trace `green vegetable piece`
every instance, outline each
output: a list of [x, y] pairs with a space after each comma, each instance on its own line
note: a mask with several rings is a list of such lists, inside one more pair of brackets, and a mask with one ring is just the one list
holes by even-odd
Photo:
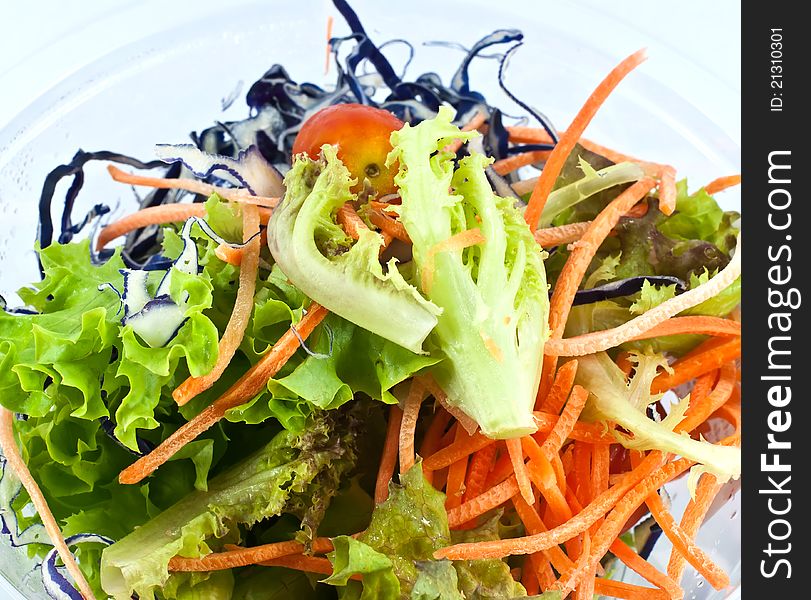
[[284, 200], [274, 212], [268, 226], [269, 247], [274, 258], [292, 283], [307, 295], [333, 312], [366, 329], [417, 353], [422, 352], [422, 344], [429, 332], [435, 327], [440, 309], [422, 297], [416, 289], [405, 280], [398, 270], [395, 259], [390, 260], [385, 273], [379, 261], [379, 252], [383, 242], [381, 235], [369, 230], [362, 230], [356, 243], [352, 246], [344, 231], [333, 222], [333, 213], [353, 197], [349, 190], [353, 182], [348, 171], [337, 157], [335, 148], [326, 144], [322, 149], [324, 161], [313, 161], [305, 157], [298, 157], [285, 179], [287, 190]]
[[[491, 160], [477, 153], [462, 159], [454, 174], [453, 154], [442, 150], [452, 139], [467, 139], [478, 134], [461, 131], [451, 123], [452, 111], [443, 107], [436, 118], [412, 127], [408, 125], [392, 134], [393, 149], [386, 162], [399, 161], [400, 171], [395, 180], [401, 192], [400, 218], [413, 242], [413, 258], [423, 294], [443, 310], [428, 341], [446, 358], [432, 369], [434, 377], [448, 396], [449, 403], [476, 420], [484, 434], [496, 438], [509, 438], [527, 434], [537, 430], [531, 413], [539, 380], [543, 345], [547, 337], [548, 293], [541, 251], [512, 200], [496, 197], [483, 171]], [[471, 229], [479, 229], [485, 241], [470, 248], [443, 250], [440, 245], [455, 235]]]

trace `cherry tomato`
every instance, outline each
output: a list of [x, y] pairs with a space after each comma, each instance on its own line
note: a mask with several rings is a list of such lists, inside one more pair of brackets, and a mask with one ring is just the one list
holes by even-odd
[[364, 179], [368, 179], [379, 195], [385, 195], [397, 191], [393, 179], [399, 167], [395, 164], [388, 169], [385, 165], [385, 160], [392, 147], [389, 140], [391, 132], [400, 129], [404, 123], [388, 111], [361, 104], [339, 104], [322, 109], [311, 117], [304, 123], [295, 140], [292, 151], [294, 155], [302, 152], [312, 157], [318, 157], [322, 145], [329, 143], [338, 147], [337, 155], [358, 182], [352, 191], [357, 192], [363, 188]]

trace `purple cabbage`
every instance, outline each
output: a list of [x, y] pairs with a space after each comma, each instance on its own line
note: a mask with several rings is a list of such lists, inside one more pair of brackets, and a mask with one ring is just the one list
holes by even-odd
[[[56, 563], [58, 555], [56, 548], [49, 550], [40, 566], [41, 575], [44, 588], [49, 597], [55, 600], [83, 600], [82, 595], [62, 573]], [[76, 534], [65, 539], [66, 545], [71, 546], [84, 543], [98, 543], [107, 546], [114, 544], [114, 540], [97, 534]]]

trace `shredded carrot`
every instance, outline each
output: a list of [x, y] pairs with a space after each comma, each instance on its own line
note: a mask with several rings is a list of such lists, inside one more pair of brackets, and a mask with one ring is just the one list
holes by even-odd
[[370, 222], [379, 228], [383, 232], [396, 239], [410, 244], [411, 240], [403, 224], [385, 211], [375, 210], [369, 210], [367, 214]]
[[720, 192], [740, 184], [741, 182], [741, 174], [720, 177], [712, 181], [705, 186], [704, 186], [705, 193], [712, 195]]
[[676, 201], [677, 195], [675, 175], [676, 177], [676, 170], [671, 166], [667, 165], [662, 167], [660, 173], [659, 210], [666, 215], [671, 215], [676, 207]]
[[239, 284], [234, 307], [218, 347], [218, 356], [215, 365], [209, 373], [199, 377], [189, 377], [173, 391], [172, 396], [178, 405], [182, 406], [201, 393], [211, 388], [218, 380], [231, 361], [242, 341], [253, 310], [260, 251], [259, 224], [259, 216], [256, 207], [246, 205], [243, 209], [243, 241], [248, 242], [243, 250], [240, 265]]
[[[634, 485], [632, 489], [622, 496], [594, 536], [590, 553], [581, 555], [576, 562], [575, 568], [560, 577], [555, 587], [565, 595], [573, 590], [579, 578], [583, 576], [596, 566], [614, 541], [618, 536], [629, 517], [645, 500], [648, 495], [676, 476], [688, 469], [693, 463], [685, 458], [664, 465]], [[656, 462], [662, 461], [661, 453], [655, 451], [650, 453], [633, 472], [642, 466], [652, 456]], [[617, 486], [605, 493], [610, 494]]]
[[565, 263], [558, 278], [550, 301], [549, 316], [550, 338], [546, 343], [543, 373], [548, 383], [542, 382], [542, 389], [548, 389], [557, 361], [557, 356], [547, 349], [550, 344], [561, 339], [575, 295], [588, 268], [600, 245], [622, 216], [651, 190], [655, 184], [653, 179], [646, 177], [627, 188], [604, 209], [595, 218], [582, 238], [578, 241]]
[[275, 198], [251, 195], [246, 190], [214, 186], [197, 180], [189, 179], [176, 179], [147, 177], [127, 173], [112, 165], [108, 165], [107, 169], [113, 180], [123, 183], [163, 189], [181, 189], [205, 196], [216, 194], [224, 199], [234, 202], [250, 204], [273, 209], [279, 202], [279, 198]]
[[336, 211], [336, 220], [343, 228], [346, 234], [355, 240], [359, 239], [359, 230], [368, 229], [365, 223], [360, 217], [351, 203], [345, 203]]
[[649, 562], [643, 558], [633, 549], [621, 539], [617, 538], [609, 548], [611, 552], [629, 568], [644, 578], [649, 582], [666, 592], [669, 598], [676, 600], [683, 598], [684, 594], [677, 581], [657, 569]]
[[569, 244], [580, 239], [589, 227], [590, 223], [589, 221], [565, 224], [560, 226], [538, 229], [535, 233], [535, 238], [538, 244], [545, 248], [549, 248], [561, 245]]
[[450, 528], [455, 529], [462, 525], [511, 499], [519, 493], [519, 489], [515, 476], [513, 475], [474, 498], [448, 510], [448, 519]]
[[588, 395], [588, 390], [576, 384], [572, 389], [572, 391], [560, 417], [542, 445], [541, 450], [547, 460], [551, 460], [552, 456], [559, 452], [564, 442], [571, 434], [585, 405]]
[[334, 19], [332, 15], [328, 15], [326, 25], [326, 37], [325, 64], [324, 75], [328, 74], [330, 66], [330, 62], [332, 49], [331, 41], [333, 28], [334, 24]]
[[399, 449], [400, 473], [405, 473], [414, 465], [415, 459], [415, 442], [414, 438], [417, 422], [421, 405], [427, 394], [425, 389], [420, 380], [414, 379], [411, 384], [408, 395], [405, 401], [403, 411], [400, 428], [399, 439]]
[[[684, 431], [688, 432], [692, 431], [702, 423], [720, 407], [725, 404], [732, 394], [734, 389], [737, 369], [733, 363], [729, 362], [721, 368], [716, 385], [709, 394], [703, 394], [699, 388], [699, 395], [693, 396], [696, 391], [695, 386], [691, 398], [685, 416], [674, 430], [678, 432]], [[711, 376], [713, 372], [706, 374]], [[699, 382], [705, 376], [701, 376]]]
[[496, 462], [488, 476], [485, 485], [485, 489], [489, 489], [498, 484], [504, 481], [513, 474], [512, 465], [509, 454], [503, 446], [503, 442], [499, 445], [503, 447], [499, 451]]
[[620, 81], [646, 58], [644, 50], [640, 50], [625, 59], [603, 79], [582, 107], [567, 130], [561, 137], [549, 157], [530, 198], [525, 214], [525, 219], [532, 231], [536, 229], [546, 201], [565, 162], [588, 125], [607, 98]]
[[[548, 529], [538, 514], [535, 508], [525, 502], [521, 496], [516, 494], [511, 500], [518, 514], [528, 533], [534, 535], [548, 531]], [[563, 572], [573, 567], [574, 563], [562, 550], [558, 545], [539, 551], [547, 559], [558, 572]]]
[[646, 587], [615, 580], [600, 578], [595, 578], [594, 583], [594, 589], [595, 593], [605, 597], [617, 598], [625, 600], [673, 600], [673, 597], [660, 589]]
[[[260, 563], [262, 566], [281, 567], [306, 572], [333, 575], [333, 570], [332, 564], [328, 558], [303, 555], [288, 555]], [[359, 575], [352, 575], [349, 579], [356, 580], [360, 580], [363, 578]]]
[[592, 501], [591, 494], [590, 476], [591, 472], [591, 460], [592, 456], [591, 447], [588, 443], [574, 441], [573, 452], [575, 476], [576, 485], [574, 489], [575, 495], [580, 505], [585, 506]]
[[[451, 419], [451, 415], [446, 411], [440, 407], [436, 411], [424, 436], [419, 451], [420, 456], [425, 457], [433, 456], [439, 449], [441, 440]], [[424, 462], [423, 469], [428, 470]]]
[[[446, 509], [451, 509], [460, 506], [462, 503], [464, 492], [464, 483], [466, 478], [468, 459], [467, 455], [452, 463], [448, 468], [448, 472], [446, 488]], [[454, 443], [462, 443], [471, 437], [458, 422], [455, 426]]]
[[640, 340], [663, 336], [689, 334], [710, 335], [722, 337], [732, 337], [741, 335], [741, 324], [731, 319], [707, 316], [696, 316], [673, 317], [630, 339], [633, 340]]
[[534, 475], [533, 482], [539, 489], [543, 489], [557, 486], [558, 482], [554, 469], [550, 461], [542, 451], [540, 446], [536, 440], [531, 436], [524, 436], [521, 440], [523, 451], [531, 461], [528, 466]]
[[0, 448], [9, 468], [18, 478], [27, 492], [36, 511], [49, 537], [62, 561], [85, 600], [96, 600], [93, 592], [68, 547], [60, 529], [37, 483], [31, 474], [20, 453], [14, 434], [14, 414], [4, 407], [0, 407]]
[[[475, 115], [466, 123], [461, 127], [461, 131], [466, 132], [477, 130], [484, 125], [487, 119], [486, 113], [482, 111], [477, 111]], [[453, 154], [457, 153], [464, 143], [461, 139], [457, 139], [447, 144], [443, 149], [444, 152], [453, 153]]]
[[[577, 421], [568, 436], [569, 439], [583, 441], [591, 443], [611, 443], [616, 441], [612, 435], [610, 430], [606, 430], [601, 424], [588, 423]], [[535, 422], [538, 427], [538, 431], [533, 436], [542, 443], [546, 438], [538, 438], [542, 435], [551, 432], [558, 422], [561, 417], [540, 411], [533, 412]]]
[[[627, 473], [623, 479], [593, 501], [581, 511], [565, 523], [542, 533], [523, 537], [491, 541], [458, 544], [443, 548], [433, 554], [437, 559], [466, 560], [485, 558], [502, 558], [506, 556], [520, 554], [529, 554], [547, 549], [564, 542], [588, 529], [595, 521], [616, 506], [631, 488], [642, 482], [657, 480], [650, 476], [655, 472], [661, 472], [660, 466], [664, 463], [664, 459], [660, 453], [650, 452], [640, 465]], [[517, 481], [512, 477], [499, 485], [499, 497], [504, 499], [487, 507], [484, 512], [496, 506], [518, 493]], [[490, 492], [486, 492], [468, 504], [472, 504]], [[473, 518], [466, 514], [463, 522]], [[639, 505], [644, 501], [644, 497], [639, 499]], [[671, 473], [666, 479], [673, 478]]]
[[495, 463], [498, 447], [494, 442], [475, 452], [470, 460], [465, 482], [465, 492], [463, 498], [463, 502], [467, 501], [481, 494], [486, 488], [487, 478]]
[[434, 471], [448, 466], [490, 445], [494, 444], [495, 440], [487, 437], [479, 431], [469, 436], [467, 436], [438, 451], [424, 460], [423, 469]]
[[515, 182], [511, 184], [513, 191], [520, 196], [530, 193], [534, 187], [539, 177], [531, 177], [533, 178], [523, 179]]
[[102, 228], [96, 241], [96, 249], [101, 250], [111, 241], [132, 231], [151, 225], [158, 225], [185, 221], [191, 217], [202, 217], [206, 215], [205, 205], [200, 203], [190, 204], [180, 204], [175, 203], [145, 208], [124, 217]]
[[730, 584], [729, 576], [700, 548], [695, 543], [692, 536], [688, 535], [675, 521], [672, 515], [665, 507], [658, 493], [654, 491], [646, 499], [646, 503], [654, 518], [673, 545], [685, 558], [714, 588], [720, 590]]
[[521, 579], [521, 583], [525, 589], [527, 596], [532, 596], [537, 595], [540, 591], [540, 584], [538, 578], [537, 570], [533, 568], [527, 568], [527, 563], [532, 563], [531, 556], [525, 562]]
[[[659, 324], [664, 322], [685, 310], [693, 307], [713, 297], [735, 282], [741, 273], [741, 239], [739, 235], [737, 249], [730, 262], [718, 273], [708, 281], [679, 295], [665, 301], [631, 320], [611, 329], [593, 332], [563, 340], [558, 337], [549, 340], [545, 347], [545, 352], [557, 356], [577, 356], [606, 350], [637, 337]], [[555, 291], [560, 283], [560, 276]]]
[[698, 354], [691, 356], [686, 356], [672, 364], [673, 373], [661, 373], [654, 381], [652, 387], [652, 393], [661, 393], [687, 382], [705, 373], [710, 372], [721, 367], [725, 364], [740, 357], [741, 351], [741, 337], [735, 337], [728, 341]]
[[531, 165], [548, 159], [552, 151], [548, 150], [537, 150], [513, 155], [496, 161], [491, 165], [497, 174], [504, 176], [525, 166]]
[[615, 361], [615, 363], [623, 372], [627, 381], [634, 367], [634, 366], [630, 359], [630, 352], [622, 351], [617, 354]]
[[436, 244], [428, 250], [421, 272], [421, 284], [422, 290], [427, 291], [431, 289], [434, 277], [434, 260], [436, 255], [440, 253], [460, 251], [471, 246], [484, 243], [486, 240], [479, 228], [473, 228], [458, 233], [443, 241]]
[[506, 440], [506, 445], [511, 461], [521, 495], [527, 503], [533, 504], [535, 500], [527, 468], [524, 459], [524, 455], [520, 438], [513, 438]]
[[590, 498], [595, 498], [608, 489], [609, 485], [610, 461], [610, 445], [606, 444], [593, 444], [591, 448], [592, 452], [591, 463], [592, 468], [591, 475], [591, 491]]
[[471, 435], [478, 429], [478, 423], [457, 407], [450, 404], [447, 396], [430, 374], [419, 376], [425, 386], [438, 403]]
[[560, 413], [571, 391], [578, 366], [578, 360], [571, 360], [566, 363], [559, 369], [555, 375], [554, 383], [546, 396], [538, 405], [538, 410], [554, 414]]
[[389, 413], [386, 436], [376, 481], [375, 492], [375, 503], [379, 504], [385, 501], [388, 497], [389, 482], [391, 481], [397, 462], [399, 432], [400, 430], [403, 417], [403, 411], [399, 406], [394, 405], [389, 408]]
[[224, 262], [236, 266], [240, 266], [241, 262], [242, 262], [243, 252], [241, 248], [235, 248], [225, 244], [219, 244], [215, 250], [215, 256]]
[[[295, 541], [285, 541], [253, 547], [240, 547], [206, 555], [200, 558], [187, 558], [176, 556], [171, 559], [168, 567], [170, 572], [200, 572], [221, 570], [240, 567], [259, 563], [285, 556], [304, 553], [305, 545]], [[312, 551], [318, 553], [325, 553], [334, 550], [332, 542], [329, 538], [316, 538], [312, 544]]]
[[[695, 499], [690, 501], [683, 514], [680, 527], [689, 540], [694, 540], [702, 523], [706, 516], [709, 509], [722, 486], [713, 474], [704, 474], [696, 487]], [[686, 564], [685, 556], [674, 547], [671, 553], [667, 569], [668, 576], [677, 583], [681, 580]]]
[[271, 378], [280, 370], [299, 348], [301, 340], [305, 340], [328, 313], [326, 309], [313, 302], [307, 313], [295, 327], [295, 332], [291, 329], [285, 332], [269, 352], [259, 359], [260, 360], [221, 396], [192, 419], [179, 428], [150, 453], [142, 457], [119, 473], [119, 482], [123, 484], [136, 484], [153, 472], [184, 446], [223, 418], [228, 410], [246, 402], [260, 392]]

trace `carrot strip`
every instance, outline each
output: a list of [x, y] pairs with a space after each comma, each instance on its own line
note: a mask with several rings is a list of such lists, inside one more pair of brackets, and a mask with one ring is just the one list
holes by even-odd
[[542, 411], [554, 414], [559, 414], [563, 408], [572, 389], [574, 379], [576, 375], [578, 364], [577, 360], [573, 360], [566, 363], [559, 369], [555, 375], [554, 383], [546, 396], [538, 405], [538, 409]]
[[590, 226], [590, 221], [572, 223], [559, 226], [539, 229], [535, 233], [535, 238], [538, 244], [545, 248], [549, 248], [560, 245], [568, 244], [579, 240]]
[[714, 588], [719, 590], [729, 585], [730, 581], [728, 576], [694, 541], [675, 521], [672, 515], [665, 507], [658, 493], [654, 491], [646, 499], [646, 503], [654, 518], [673, 545], [685, 558]]
[[[590, 571], [600, 560], [620, 533], [623, 527], [630, 516], [645, 500], [649, 494], [674, 477], [687, 470], [694, 463], [686, 459], [681, 459], [666, 464], [651, 474], [635, 484], [631, 490], [624, 494], [594, 536], [591, 551], [588, 555], [584, 554], [579, 557], [574, 568], [561, 577], [554, 587], [565, 595], [574, 589], [576, 581], [585, 573]], [[643, 460], [643, 464], [652, 456], [656, 459], [661, 460], [661, 452], [652, 452]], [[608, 493], [617, 488], [615, 485]]]
[[566, 339], [555, 338], [548, 341], [544, 349], [547, 353], [559, 356], [576, 356], [595, 353], [615, 347], [625, 342], [638, 337], [657, 325], [664, 322], [685, 310], [693, 307], [713, 297], [731, 285], [741, 275], [741, 240], [739, 236], [737, 250], [728, 265], [708, 281], [678, 296], [671, 298], [629, 321], [611, 329], [593, 332]]
[[590, 473], [591, 475], [591, 452], [590, 445], [583, 442], [575, 441], [573, 448], [574, 465], [576, 486], [574, 488], [575, 495], [580, 505], [585, 506], [592, 501], [591, 495]]
[[471, 435], [477, 431], [479, 425], [474, 420], [457, 407], [450, 404], [447, 396], [430, 374], [425, 375], [421, 375], [420, 379], [438, 403]]
[[485, 483], [485, 489], [489, 489], [505, 480], [513, 474], [512, 465], [509, 453], [504, 450], [499, 455], [494, 466], [489, 474]]
[[[461, 506], [464, 492], [464, 485], [467, 469], [468, 457], [467, 455], [450, 465], [449, 464], [446, 488], [446, 500], [445, 505], [447, 510], [455, 507]], [[470, 435], [467, 432], [458, 422], [455, 427], [455, 432], [454, 443], [461, 443], [469, 439]]]
[[[534, 535], [548, 531], [548, 529], [538, 514], [535, 508], [525, 502], [519, 495], [515, 495], [511, 500], [518, 514], [528, 533]], [[540, 551], [535, 554], [542, 554], [552, 565], [558, 572], [563, 572], [573, 567], [574, 563], [562, 550], [559, 546], [556, 545]]]
[[536, 230], [545, 203], [566, 160], [574, 148], [578, 140], [601, 106], [620, 81], [646, 58], [644, 50], [640, 50], [625, 59], [606, 76], [600, 83], [577, 114], [569, 127], [559, 140], [549, 157], [530, 198], [525, 214], [525, 219], [532, 231]]
[[448, 519], [450, 528], [455, 529], [462, 525], [511, 499], [519, 493], [519, 488], [514, 474], [504, 481], [496, 485], [469, 501], [448, 510]]
[[708, 194], [712, 195], [720, 192], [740, 184], [741, 182], [741, 174], [726, 176], [720, 177], [712, 181], [705, 186], [704, 187], [704, 191]]
[[259, 216], [256, 207], [246, 205], [243, 209], [243, 241], [248, 242], [243, 250], [240, 265], [239, 283], [235, 304], [223, 335], [219, 342], [217, 362], [210, 372], [200, 377], [189, 377], [173, 391], [172, 396], [178, 405], [182, 406], [201, 393], [211, 388], [217, 381], [230, 363], [242, 341], [253, 310], [260, 251], [260, 240], [258, 235], [259, 225]]
[[617, 538], [609, 548], [612, 553], [628, 567], [654, 585], [666, 592], [669, 598], [676, 600], [683, 598], [684, 594], [677, 581], [655, 568], [651, 563], [644, 559], [633, 549], [621, 539]]
[[326, 32], [326, 39], [325, 64], [324, 75], [328, 74], [330, 65], [331, 53], [332, 49], [331, 42], [333, 27], [334, 23], [334, 19], [332, 15], [327, 15]]
[[524, 460], [524, 456], [520, 438], [513, 438], [506, 440], [506, 445], [511, 461], [521, 495], [530, 505], [535, 502], [528, 471]]
[[540, 585], [537, 573], [539, 572], [534, 568], [527, 568], [527, 563], [533, 562], [530, 556], [524, 563], [522, 578], [521, 579], [521, 583], [525, 589], [527, 596], [532, 596], [537, 595], [540, 591]]
[[498, 448], [495, 443], [488, 445], [474, 453], [470, 460], [465, 482], [465, 492], [463, 498], [463, 503], [479, 495], [485, 491], [487, 478], [495, 463], [496, 455]]
[[711, 335], [722, 337], [732, 337], [741, 335], [741, 324], [731, 319], [707, 316], [683, 316], [679, 317], [673, 317], [634, 337], [630, 340], [640, 340], [663, 336], [687, 334]]
[[585, 405], [588, 395], [588, 391], [579, 385], [575, 385], [560, 417], [542, 445], [541, 450], [547, 460], [551, 460], [552, 456], [559, 452], [564, 442], [571, 434]]
[[10, 469], [18, 478], [27, 492], [44, 527], [59, 556], [76, 585], [85, 600], [95, 600], [94, 594], [68, 547], [60, 529], [37, 483], [31, 474], [19, 450], [14, 432], [14, 414], [4, 407], [0, 407], [0, 447]]
[[215, 250], [215, 256], [223, 262], [236, 266], [240, 266], [242, 261], [243, 253], [242, 248], [234, 248], [226, 244], [219, 244]]
[[667, 165], [662, 167], [660, 174], [659, 207], [660, 211], [666, 215], [671, 215], [676, 207], [676, 201], [677, 195], [675, 175], [676, 177], [676, 170], [671, 166]]
[[268, 208], [274, 208], [279, 202], [279, 198], [275, 198], [251, 195], [246, 190], [214, 186], [197, 180], [189, 179], [175, 179], [147, 177], [127, 173], [112, 165], [108, 165], [107, 169], [113, 180], [118, 182], [162, 189], [181, 189], [205, 196], [216, 194], [226, 200], [241, 203], [252, 204]]
[[[564, 542], [588, 529], [592, 523], [616, 506], [629, 490], [641, 482], [654, 481], [651, 475], [655, 472], [660, 472], [665, 459], [660, 453], [650, 452], [639, 466], [628, 472], [622, 480], [595, 499], [581, 511], [565, 523], [542, 533], [518, 538], [452, 545], [433, 553], [436, 559], [464, 560], [484, 558], [502, 558], [506, 556], [520, 554], [529, 554], [546, 549]], [[503, 501], [512, 497], [518, 492], [517, 483], [513, 477], [500, 485], [499, 497], [507, 496]], [[500, 502], [487, 508], [483, 512], [500, 504]], [[490, 493], [487, 492], [469, 504]], [[644, 501], [644, 497], [639, 500], [640, 504]], [[464, 521], [471, 519], [467, 516]]]
[[399, 432], [401, 428], [401, 424], [403, 417], [403, 412], [397, 404], [390, 407], [387, 427], [387, 431], [375, 486], [375, 503], [379, 504], [385, 501], [388, 497], [388, 487], [393, 475], [397, 460]]
[[[559, 275], [550, 301], [549, 316], [550, 337], [545, 346], [562, 338], [567, 319], [580, 283], [600, 245], [622, 216], [651, 190], [655, 184], [653, 179], [646, 177], [627, 188], [594, 218], [586, 232], [573, 249]], [[551, 385], [550, 379], [557, 363], [557, 356], [545, 348], [544, 373], [548, 381], [547, 385]]]
[[449, 466], [466, 457], [486, 447], [495, 443], [495, 440], [487, 437], [479, 431], [472, 435], [465, 437], [438, 451], [425, 459], [423, 469], [434, 471]]
[[[475, 131], [484, 125], [487, 119], [487, 114], [482, 111], [477, 111], [475, 115], [459, 129], [464, 132]], [[456, 139], [444, 147], [442, 151], [455, 154], [462, 146], [464, 142], [460, 139]]]
[[[713, 474], [704, 474], [696, 487], [696, 497], [688, 503], [681, 520], [680, 527], [690, 540], [694, 540], [715, 498], [723, 486], [719, 483]], [[677, 583], [681, 580], [686, 564], [685, 557], [674, 547], [671, 553], [667, 569], [668, 576]]]
[[[568, 439], [584, 441], [591, 443], [611, 443], [616, 441], [610, 431], [606, 431], [602, 425], [591, 423], [587, 423], [578, 421], [574, 425], [571, 431], [568, 435]], [[538, 427], [538, 431], [533, 436], [538, 440], [538, 436], [551, 432], [558, 422], [560, 418], [559, 416], [539, 411], [533, 412], [535, 422]], [[539, 442], [543, 442], [545, 440], [540, 438]]]
[[555, 525], [564, 522], [571, 518], [572, 512], [563, 494], [558, 486], [557, 481], [553, 467], [542, 453], [537, 443], [531, 436], [526, 436], [522, 441], [522, 446], [531, 459], [527, 466], [530, 478], [539, 490], [554, 518]]
[[595, 578], [594, 583], [594, 592], [603, 596], [628, 600], [673, 600], [673, 597], [659, 589], [640, 586], [619, 581], [601, 578]]
[[385, 212], [376, 210], [369, 210], [367, 214], [370, 222], [379, 228], [385, 233], [396, 239], [410, 244], [411, 240], [403, 224]]
[[591, 450], [592, 450], [591, 465], [591, 499], [595, 498], [608, 489], [609, 485], [610, 461], [610, 445], [606, 444], [593, 444]]
[[[171, 559], [168, 567], [170, 572], [197, 572], [221, 570], [245, 566], [259, 563], [285, 556], [304, 553], [305, 545], [295, 541], [286, 541], [251, 547], [241, 547], [221, 552], [209, 554], [200, 558], [187, 558], [176, 556]], [[333, 550], [333, 544], [329, 538], [317, 538], [313, 541], [312, 550], [317, 553], [325, 553]]]
[[492, 168], [500, 175], [506, 175], [522, 167], [546, 160], [550, 157], [552, 151], [548, 150], [537, 150], [510, 156], [496, 161], [492, 164]]
[[295, 333], [292, 328], [285, 332], [269, 352], [264, 356], [221, 396], [195, 417], [179, 428], [150, 453], [142, 457], [119, 473], [119, 482], [123, 484], [137, 483], [153, 472], [184, 446], [219, 421], [228, 410], [246, 402], [260, 392], [267, 384], [268, 380], [279, 371], [300, 346], [300, 340], [305, 340], [328, 313], [326, 309], [313, 302], [306, 315], [295, 327]]
[[345, 203], [336, 211], [336, 221], [342, 226], [344, 230], [353, 240], [358, 240], [360, 231], [368, 228], [365, 223], [358, 214], [351, 203]]
[[[420, 456], [425, 457], [431, 456], [439, 450], [440, 446], [440, 442], [451, 419], [451, 415], [440, 407], [436, 412], [426, 432], [420, 447], [419, 452]], [[427, 468], [423, 462], [423, 469], [427, 471]]]
[[[289, 555], [258, 563], [264, 566], [276, 567], [280, 567], [307, 572], [329, 575], [333, 575], [333, 569], [332, 564], [327, 558], [302, 555]], [[361, 575], [354, 575], [349, 578], [357, 581], [362, 579]]]
[[414, 464], [415, 460], [415, 441], [414, 437], [418, 418], [421, 405], [427, 394], [427, 392], [419, 380], [413, 380], [407, 397], [405, 401], [400, 427], [399, 442], [400, 473], [404, 473], [410, 469]]
[[740, 357], [741, 351], [741, 337], [735, 337], [725, 343], [695, 355], [683, 357], [672, 365], [673, 373], [662, 373], [655, 378], [652, 387], [652, 393], [661, 393], [706, 373], [720, 368], [725, 364]]
[[111, 241], [132, 231], [151, 225], [158, 225], [184, 221], [191, 217], [204, 217], [206, 213], [205, 205], [200, 203], [193, 204], [168, 204], [145, 208], [135, 213], [126, 216], [102, 228], [96, 242], [96, 251], [101, 250]]
[[[721, 368], [717, 383], [711, 392], [703, 397], [699, 396], [695, 397], [691, 396], [685, 416], [675, 429], [678, 433], [684, 431], [688, 432], [692, 431], [702, 423], [719, 408], [725, 404], [732, 394], [735, 386], [737, 369], [733, 363], [728, 363]], [[699, 381], [704, 377], [700, 376]], [[713, 375], [710, 373], [704, 375]]]

